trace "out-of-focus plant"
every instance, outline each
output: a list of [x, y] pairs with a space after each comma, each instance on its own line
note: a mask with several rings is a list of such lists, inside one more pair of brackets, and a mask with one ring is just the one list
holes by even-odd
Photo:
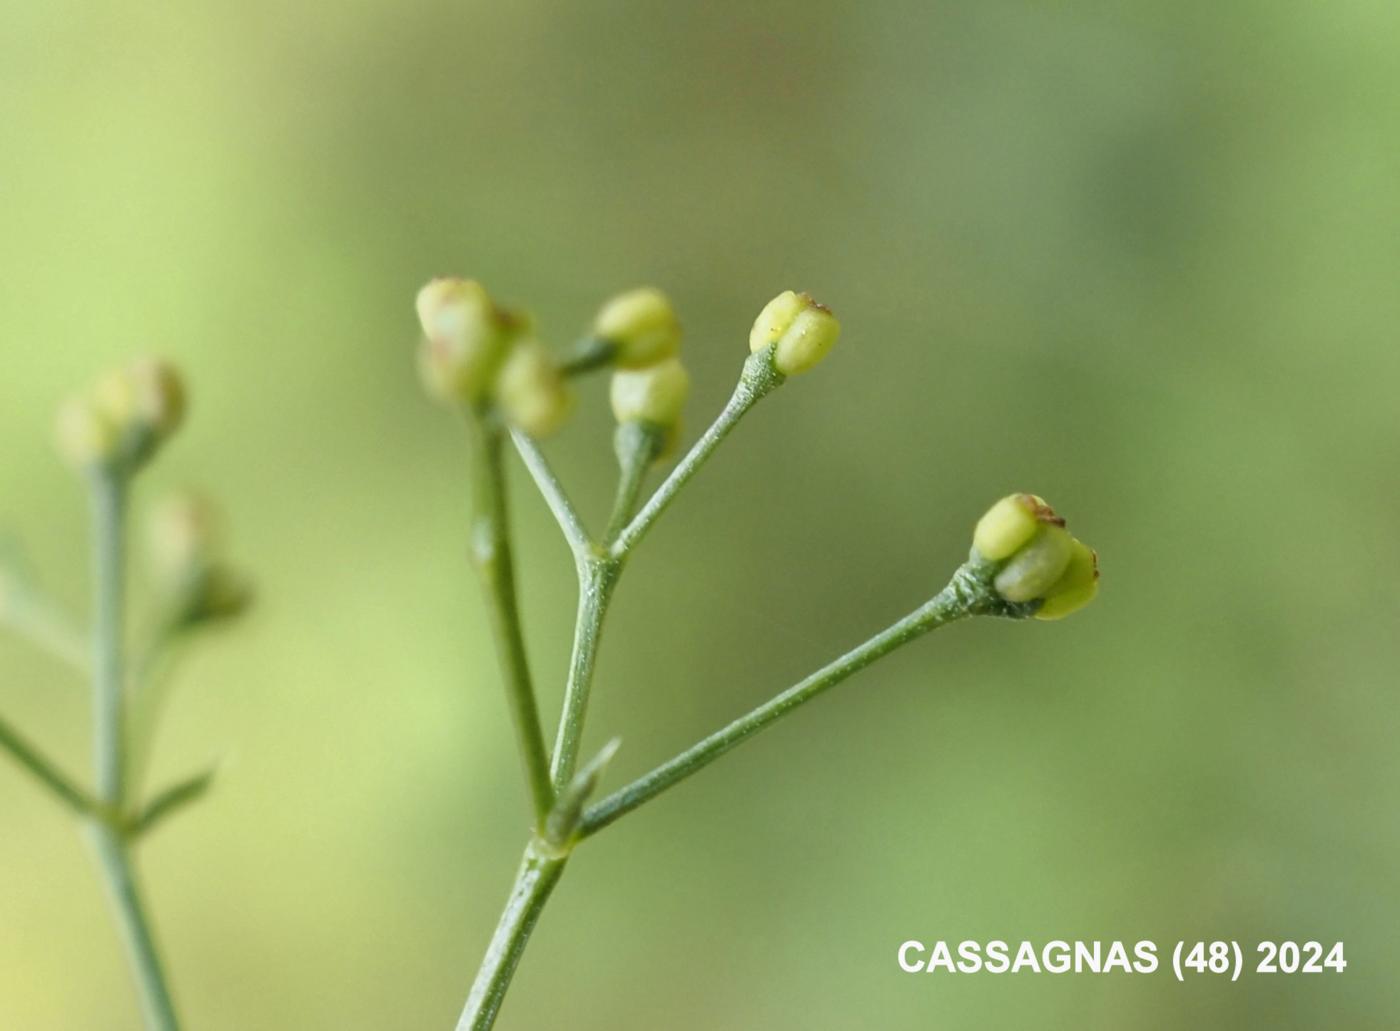
[[[831, 311], [805, 294], [785, 290], [762, 309], [749, 334], [750, 353], [729, 402], [649, 498], [641, 501], [647, 474], [676, 449], [689, 378], [678, 357], [681, 330], [671, 304], [662, 292], [647, 287], [622, 294], [605, 304], [587, 335], [558, 357], [537, 341], [527, 317], [499, 306], [476, 281], [445, 278], [432, 281], [418, 294], [417, 309], [424, 333], [418, 362], [428, 391], [464, 417], [471, 449], [473, 510], [469, 530], [471, 559], [483, 584], [532, 808], [533, 828], [517, 875], [460, 1017], [458, 1031], [491, 1027], [541, 911], [579, 843], [702, 768], [770, 724], [913, 638], [968, 616], [1058, 619], [1089, 603], [1097, 591], [1098, 571], [1095, 553], [1065, 531], [1064, 522], [1040, 497], [1016, 493], [993, 505], [977, 525], [969, 558], [933, 598], [845, 654], [626, 786], [600, 799], [593, 799], [618, 740], [580, 764], [580, 745], [605, 615], [627, 560], [657, 520], [749, 410], [788, 380], [819, 365], [836, 342], [841, 328]], [[561, 715], [552, 749], [547, 748], [525, 650], [505, 501], [503, 450], [509, 437], [548, 504], [573, 552], [579, 584], [577, 620]], [[603, 536], [591, 535], [536, 441], [564, 424], [573, 402], [567, 381], [588, 371], [612, 366], [611, 404], [618, 424], [613, 438], [620, 471], [613, 509]]]
[[247, 581], [224, 561], [217, 515], [208, 503], [190, 493], [168, 496], [151, 511], [148, 539], [153, 595], [149, 623], [129, 658], [127, 606], [127, 530], [129, 499], [134, 479], [182, 424], [186, 389], [176, 371], [165, 362], [144, 360], [110, 373], [60, 407], [56, 428], [59, 451], [85, 482], [91, 506], [93, 612], [87, 631], [42, 592], [30, 571], [19, 560], [0, 564], [0, 622], [45, 649], [91, 681], [93, 785], [90, 789], [8, 721], [0, 717], [0, 747], [78, 818], [95, 853], [139, 993], [146, 1026], [154, 1031], [173, 1031], [179, 1027], [172, 994], [144, 901], [133, 858], [136, 845], [166, 818], [203, 795], [212, 781], [212, 768], [150, 793], [143, 791], [143, 775], [179, 645], [202, 630], [239, 615], [251, 600]]

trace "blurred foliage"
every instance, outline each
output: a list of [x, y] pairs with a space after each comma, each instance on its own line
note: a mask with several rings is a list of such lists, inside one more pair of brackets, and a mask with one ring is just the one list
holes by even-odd
[[[652, 281], [673, 293], [687, 324], [694, 432], [728, 395], [753, 314], [779, 288], [804, 287], [835, 306], [847, 331], [831, 361], [757, 410], [653, 534], [624, 581], [606, 639], [586, 749], [621, 733], [617, 785], [924, 600], [962, 557], [976, 515], [1011, 488], [1047, 495], [1103, 556], [1104, 590], [1094, 608], [1060, 625], [963, 625], [901, 653], [585, 847], [545, 916], [503, 1015], [505, 1028], [1390, 1027], [1400, 1022], [1397, 856], [1397, 427], [1400, 8], [1392, 3], [754, 3], [132, 3], [8, 0], [0, 40], [0, 441], [0, 514], [68, 602], [85, 593], [82, 497], [48, 446], [53, 403], [104, 367], [149, 350], [180, 361], [195, 387], [191, 423], [144, 485], [198, 483], [228, 504], [236, 554], [258, 574], [258, 613], [191, 658], [162, 741], [157, 781], [226, 759], [210, 798], [163, 829], [143, 851], [158, 925], [191, 1028], [445, 1028], [457, 1014], [524, 840], [522, 789], [465, 553], [463, 449], [454, 424], [420, 396], [412, 370], [412, 292], [433, 273], [476, 274], [566, 343], [610, 291]], [[0, 1027], [135, 1028], [135, 1003], [89, 861], [66, 816], [0, 763]], [[897, 972], [903, 939], [992, 938], [1343, 938], [1354, 966], [1344, 975], [1175, 983], [1169, 976], [920, 978]], [[516, 476], [524, 587], [546, 712], [557, 705], [572, 617], [573, 574], [547, 513]], [[80, 769], [86, 701], [60, 667], [0, 639], [0, 707]], [[550, 454], [597, 522], [613, 480], [602, 383]]]

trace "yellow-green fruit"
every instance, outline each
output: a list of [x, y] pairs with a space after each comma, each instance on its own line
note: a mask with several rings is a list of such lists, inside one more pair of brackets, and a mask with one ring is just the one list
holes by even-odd
[[640, 370], [618, 370], [613, 375], [610, 387], [611, 406], [617, 422], [646, 421], [661, 427], [670, 427], [678, 423], [690, 386], [690, 376], [677, 358], [671, 358]]
[[813, 299], [810, 295], [789, 290], [778, 295], [765, 306], [752, 327], [749, 344], [751, 352], [757, 353], [770, 345], [774, 346], [773, 366], [783, 375], [795, 375], [816, 366], [834, 345], [840, 334], [840, 325], [830, 310]]
[[595, 318], [592, 335], [613, 345], [615, 349], [614, 361], [619, 367], [630, 369], [642, 368], [673, 357], [680, 349], [681, 329], [670, 300], [659, 290], [649, 287], [632, 290], [614, 297], [605, 304]]
[[76, 396], [64, 402], [58, 409], [55, 427], [55, 438], [58, 449], [63, 458], [77, 468], [84, 468], [113, 458], [118, 442], [118, 431], [88, 396]]
[[544, 437], [558, 429], [568, 416], [572, 403], [572, 397], [553, 357], [541, 343], [531, 338], [516, 342], [500, 371], [496, 387], [497, 399], [508, 420], [533, 437]]
[[1003, 561], [1025, 545], [1042, 525], [1048, 523], [1063, 525], [1063, 521], [1043, 499], [1033, 494], [1019, 493], [1005, 497], [992, 506], [979, 521], [974, 532], [973, 547], [980, 556], [991, 561]]
[[1073, 539], [1063, 527], [1048, 523], [1041, 525], [1030, 540], [1010, 557], [994, 579], [994, 585], [998, 593], [1005, 599], [1012, 602], [1027, 602], [1043, 597], [1045, 593], [1064, 573], [1071, 559]]
[[511, 315], [498, 309], [485, 289], [476, 281], [457, 278], [439, 278], [431, 281], [418, 292], [416, 306], [424, 337], [418, 355], [420, 377], [428, 393], [441, 400], [456, 403], [473, 403], [488, 393], [518, 325]]
[[1099, 576], [1096, 553], [1077, 539], [1073, 539], [1071, 545], [1071, 557], [1065, 571], [1044, 595], [1044, 602], [1034, 615], [1037, 619], [1052, 620], [1063, 618], [1090, 603], [1097, 594]]

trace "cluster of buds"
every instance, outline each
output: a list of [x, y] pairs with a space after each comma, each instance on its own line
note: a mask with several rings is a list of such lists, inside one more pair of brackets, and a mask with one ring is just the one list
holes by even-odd
[[602, 345], [602, 351], [616, 367], [610, 385], [610, 404], [618, 425], [615, 443], [620, 461], [626, 464], [633, 454], [644, 464], [666, 457], [674, 451], [680, 436], [681, 416], [690, 388], [690, 376], [678, 357], [682, 329], [668, 296], [653, 287], [643, 287], [620, 294], [607, 302], [595, 317], [592, 340]]
[[991, 582], [997, 594], [1006, 602], [1036, 605], [1033, 614], [1036, 618], [1050, 620], [1062, 618], [1087, 605], [1096, 596], [1099, 576], [1096, 553], [1065, 530], [1065, 521], [1040, 497], [1025, 493], [1011, 495], [997, 502], [979, 521], [974, 533], [971, 560], [991, 567]]
[[165, 497], [152, 509], [147, 521], [147, 544], [152, 576], [161, 595], [170, 625], [176, 629], [225, 620], [241, 614], [251, 602], [252, 592], [247, 579], [224, 560], [224, 530], [219, 513], [207, 499], [193, 492], [181, 491]]
[[170, 364], [156, 359], [142, 359], [105, 375], [90, 389], [68, 399], [59, 408], [56, 430], [58, 449], [77, 468], [122, 467], [131, 470], [143, 463], [179, 428], [186, 408], [186, 393], [181, 377]]
[[560, 367], [551, 354], [534, 336], [529, 318], [498, 306], [479, 282], [457, 278], [438, 278], [421, 288], [415, 304], [424, 336], [419, 353], [419, 371], [427, 392], [446, 403], [474, 408], [497, 405], [508, 421], [535, 436], [545, 436], [560, 427], [570, 411], [572, 399]]
[[[438, 277], [423, 287], [417, 297], [417, 312], [424, 336], [419, 353], [420, 375], [429, 393], [445, 402], [478, 410], [497, 409], [505, 419], [533, 436], [545, 436], [559, 428], [572, 408], [567, 376], [601, 366], [613, 366], [611, 404], [620, 428], [631, 437], [650, 440], [653, 459], [672, 451], [679, 437], [680, 415], [689, 390], [689, 377], [679, 358], [682, 329], [667, 294], [653, 287], [640, 287], [612, 297], [599, 310], [588, 333], [562, 362], [534, 336], [529, 318], [498, 306], [479, 281]], [[806, 294], [788, 290], [773, 298], [760, 313], [750, 333], [750, 351], [763, 356], [777, 380], [807, 371], [820, 362], [836, 342], [841, 328], [830, 310]]]

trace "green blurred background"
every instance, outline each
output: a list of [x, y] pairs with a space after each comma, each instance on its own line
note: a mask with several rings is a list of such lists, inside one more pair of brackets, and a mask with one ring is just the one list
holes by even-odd
[[[624, 737], [608, 784], [619, 785], [924, 600], [962, 557], [979, 511], [1010, 489], [1043, 492], [1102, 555], [1105, 585], [1097, 605], [1066, 623], [962, 625], [905, 650], [582, 849], [540, 925], [503, 1014], [502, 1028], [1387, 1028], [1400, 1026], [1396, 625], [1400, 236], [1400, 8], [1392, 3], [639, 3], [5, 3], [0, 38], [0, 523], [22, 538], [56, 594], [81, 610], [86, 589], [83, 497], [48, 443], [54, 403], [107, 366], [151, 350], [179, 360], [194, 385], [192, 420], [141, 486], [203, 485], [227, 503], [236, 557], [258, 576], [257, 614], [192, 655], [161, 741], [157, 781], [223, 758], [217, 791], [149, 842], [142, 862], [178, 995], [191, 1029], [449, 1028], [495, 921], [524, 837], [522, 786], [465, 550], [465, 453], [458, 427], [422, 397], [413, 373], [413, 291], [433, 273], [467, 273], [535, 312], [547, 340], [570, 341], [611, 291], [652, 282], [672, 293], [686, 322], [693, 433], [728, 396], [755, 312], [780, 288], [805, 287], [837, 308], [846, 334], [830, 361], [762, 405], [666, 517], [628, 571], [608, 629], [587, 746]], [[135, 1001], [90, 861], [71, 822], [9, 763], [0, 761], [0, 1028], [135, 1029]], [[1192, 981], [1152, 976], [912, 976], [895, 965], [902, 940], [994, 938], [1345, 940], [1347, 973]], [[574, 605], [571, 564], [544, 507], [515, 476], [523, 586], [545, 713], [556, 712]], [[0, 636], [0, 711], [85, 771], [86, 696], [64, 669]], [[598, 380], [550, 454], [595, 523], [613, 489], [608, 416]]]

